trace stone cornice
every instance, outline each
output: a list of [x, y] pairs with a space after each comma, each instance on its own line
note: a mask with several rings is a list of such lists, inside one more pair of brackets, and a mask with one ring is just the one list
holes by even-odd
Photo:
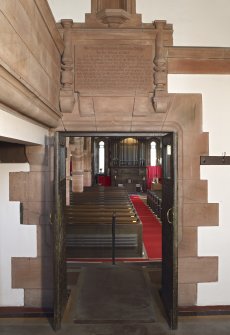
[[11, 108], [16, 111], [40, 123], [49, 127], [56, 127], [61, 116], [60, 112], [55, 110], [36, 93], [33, 89], [28, 87], [19, 76], [13, 75], [7, 68], [0, 64], [0, 102], [4, 105]]

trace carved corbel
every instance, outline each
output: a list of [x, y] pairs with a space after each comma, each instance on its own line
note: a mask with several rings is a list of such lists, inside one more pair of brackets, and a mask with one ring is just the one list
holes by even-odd
[[155, 111], [159, 113], [165, 113], [167, 110], [168, 101], [167, 82], [167, 60], [165, 52], [164, 43], [164, 37], [165, 29], [169, 29], [166, 21], [155, 21], [154, 24], [155, 28], [157, 31], [155, 43], [155, 47], [154, 70], [154, 81], [155, 87], [154, 91], [153, 104]]
[[60, 108], [63, 113], [70, 113], [73, 111], [74, 103], [75, 103], [73, 83], [74, 82], [73, 77], [73, 65], [72, 46], [71, 29], [74, 21], [65, 19], [60, 21], [64, 30], [63, 35], [64, 47], [64, 51], [62, 56], [61, 73], [61, 82], [62, 86], [60, 92]]

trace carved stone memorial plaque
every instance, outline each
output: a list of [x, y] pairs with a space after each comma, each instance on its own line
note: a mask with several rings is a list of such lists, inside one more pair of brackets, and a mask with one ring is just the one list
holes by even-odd
[[151, 92], [153, 89], [153, 45], [121, 44], [104, 42], [103, 44], [86, 44], [80, 43], [75, 46], [75, 91], [93, 91], [104, 92], [109, 91], [123, 91], [133, 93], [142, 93]]

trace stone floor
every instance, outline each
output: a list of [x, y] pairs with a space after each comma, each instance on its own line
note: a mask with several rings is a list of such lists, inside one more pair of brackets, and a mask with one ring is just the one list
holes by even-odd
[[[179, 319], [179, 328], [175, 331], [169, 330], [165, 321], [159, 321], [153, 324], [143, 324], [135, 323], [126, 325], [124, 324], [101, 324], [79, 325], [71, 323], [64, 323], [61, 330], [56, 333], [59, 335], [130, 335], [230, 335], [230, 317], [214, 317], [188, 317]], [[47, 320], [41, 319], [0, 319], [0, 334], [3, 335], [41, 335], [39, 334], [48, 335], [55, 334]]]
[[[93, 310], [98, 308], [97, 299], [92, 299], [93, 293], [97, 298], [100, 286], [98, 281], [100, 277], [97, 270], [95, 278], [95, 273], [92, 267], [89, 271], [85, 270], [80, 272], [76, 271], [76, 281], [73, 280], [74, 276], [70, 282], [71, 290], [71, 294], [63, 321], [62, 329], [57, 332], [57, 334], [64, 335], [129, 335], [215, 335], [230, 335], [230, 316], [179, 317], [178, 329], [173, 331], [169, 329], [164, 316], [164, 312], [158, 292], [158, 287], [160, 279], [160, 273], [159, 268], [149, 270], [143, 267], [143, 278], [140, 274], [140, 268], [137, 270], [138, 278], [130, 279], [130, 275], [136, 277], [133, 272], [128, 269], [128, 273], [124, 268], [118, 273], [132, 281], [130, 290], [126, 288], [129, 296], [133, 289], [138, 290], [135, 301], [135, 293], [131, 300], [131, 305], [127, 304], [127, 299], [124, 299], [122, 290], [125, 286], [120, 279], [119, 284], [119, 288], [116, 292], [116, 311], [106, 314], [108, 308], [111, 308], [111, 301], [108, 301], [107, 291], [109, 279], [109, 273], [107, 270], [107, 280], [101, 284], [107, 303], [103, 304], [101, 299], [99, 303], [101, 311], [99, 314]], [[0, 335], [37, 335], [41, 334], [46, 335], [55, 334], [52, 328], [50, 321], [44, 318], [6, 318], [0, 320]], [[81, 291], [87, 288], [82, 286], [86, 278], [89, 284], [93, 288], [90, 295], [84, 294], [80, 297]], [[140, 305], [144, 308], [144, 312], [141, 317], [135, 320], [135, 313], [138, 312], [138, 308], [135, 304]], [[77, 304], [82, 299], [87, 299], [86, 304]], [[149, 296], [145, 296], [147, 291], [152, 298], [151, 304], [149, 300]], [[140, 296], [138, 292], [144, 295], [144, 300], [140, 300]], [[144, 281], [148, 286], [146, 292], [143, 285]], [[118, 319], [120, 309], [123, 316]], [[130, 313], [133, 304], [135, 306], [134, 311]], [[97, 283], [94, 281], [97, 276]], [[141, 286], [138, 289], [135, 285]], [[112, 267], [110, 271], [115, 271]], [[103, 308], [105, 312], [103, 315]]]

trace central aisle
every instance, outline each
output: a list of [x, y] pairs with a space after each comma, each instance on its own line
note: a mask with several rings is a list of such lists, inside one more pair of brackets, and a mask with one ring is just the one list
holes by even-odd
[[161, 224], [146, 204], [142, 200], [139, 195], [131, 195], [130, 198], [141, 221], [143, 226], [143, 241], [147, 255], [149, 260], [162, 260], [162, 228]]

